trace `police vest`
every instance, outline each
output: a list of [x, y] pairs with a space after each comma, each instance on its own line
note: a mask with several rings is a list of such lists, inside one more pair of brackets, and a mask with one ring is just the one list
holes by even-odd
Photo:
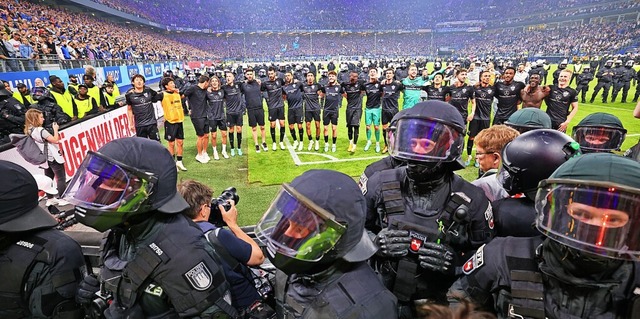
[[[460, 254], [475, 249], [493, 237], [493, 213], [484, 194], [475, 187], [455, 174], [445, 177], [444, 186], [449, 188], [450, 192], [442, 207], [429, 211], [415, 205], [413, 198], [423, 196], [418, 194], [403, 194], [402, 183], [406, 177], [403, 170], [394, 169], [379, 172], [384, 207], [388, 228], [409, 230], [412, 241], [411, 252], [417, 252], [424, 241], [448, 244]], [[389, 289], [402, 301], [427, 298], [436, 300], [443, 298], [447, 290], [455, 280], [455, 277], [432, 272], [419, 268], [416, 253], [411, 253], [398, 261], [376, 260], [378, 270], [382, 273]], [[479, 219], [488, 224], [488, 230], [477, 227]], [[457, 256], [461, 264], [463, 256]]]
[[[28, 301], [29, 296], [25, 296], [26, 282], [32, 271], [42, 271], [41, 267], [37, 269], [37, 264], [51, 264], [55, 261], [49, 259], [51, 252], [55, 250], [56, 238], [46, 230], [40, 232], [35, 235], [30, 235], [16, 242], [0, 253], [0, 274], [12, 274], [8, 276], [3, 276], [3, 281], [0, 285], [0, 318], [6, 319], [17, 318], [27, 318], [31, 317], [31, 312], [29, 308]], [[55, 274], [52, 278], [51, 283], [46, 282], [42, 284], [52, 284], [51, 292], [55, 292], [61, 287], [68, 284], [73, 281], [79, 281], [80, 275], [79, 270], [77, 273], [70, 271], [68, 272]], [[77, 316], [76, 309], [66, 309], [65, 313], [58, 313], [57, 318], [71, 318]]]
[[309, 304], [302, 305], [287, 295], [289, 283], [287, 275], [280, 271], [276, 272], [276, 294], [277, 312], [280, 318], [290, 319], [305, 318], [313, 319], [372, 318], [397, 318], [397, 310], [395, 297], [384, 287], [375, 273], [366, 263], [348, 265], [353, 267], [348, 269], [332, 282], [327, 285]]
[[50, 92], [56, 101], [56, 102], [62, 109], [65, 113], [71, 117], [74, 117], [73, 110], [73, 98], [69, 90], [64, 90], [66, 91], [62, 94], [52, 90]]
[[93, 108], [93, 102], [92, 104], [93, 97], [90, 96], [86, 99], [82, 99], [74, 98], [77, 108], [78, 114], [78, 118], [82, 118], [84, 117], [86, 113], [90, 112]]
[[[177, 244], [174, 239], [193, 237], [196, 230], [202, 231], [181, 215], [170, 218], [165, 222], [159, 220], [154, 227], [161, 227], [154, 237], [144, 241], [149, 243], [137, 248], [134, 260], [126, 261], [119, 259], [115, 252], [120, 245], [119, 241], [123, 236], [110, 231], [105, 237], [102, 246], [102, 256], [103, 264], [100, 275], [105, 288], [115, 296], [110, 308], [119, 308], [119, 314], [128, 315], [137, 314], [141, 306], [138, 302], [145, 290], [149, 290], [149, 285], [151, 281], [157, 284], [170, 299], [171, 305], [180, 316], [192, 316], [200, 313], [209, 308], [211, 304], [218, 306], [221, 311], [232, 317], [237, 317], [237, 310], [231, 306], [229, 288], [220, 265], [213, 262], [205, 262], [199, 256], [205, 251], [194, 246], [186, 246]], [[211, 285], [215, 285], [215, 289], [210, 289]]]
[[[502, 300], [508, 304], [501, 304], [501, 299], [497, 301], [497, 307], [502, 307], [509, 318], [534, 318], [538, 319], [555, 318], [579, 319], [585, 316], [568, 313], [563, 307], [554, 307], [553, 313], [545, 313], [545, 299], [555, 300], [559, 303], [568, 301], [564, 295], [572, 295], [572, 293], [564, 290], [569, 288], [571, 284], [556, 283], [560, 280], [541, 273], [536, 250], [540, 248], [544, 238], [540, 237], [529, 238], [526, 246], [518, 245], [503, 245], [506, 265], [509, 276], [509, 282], [510, 300]], [[636, 292], [640, 287], [640, 266], [636, 263], [628, 266], [633, 266], [632, 277], [630, 281], [633, 285], [628, 285], [616, 287], [609, 283], [595, 283], [589, 286], [585, 284], [572, 287], [586, 294], [595, 296], [600, 295], [604, 298], [593, 298], [602, 303], [601, 309], [611, 309], [606, 313], [595, 318], [637, 318], [640, 314], [640, 295]], [[626, 309], [618, 309], [621, 304], [625, 304], [624, 300], [630, 300], [626, 305]], [[545, 283], [553, 288], [545, 289]], [[554, 294], [553, 291], [560, 292], [560, 295]], [[603, 296], [610, 295], [610, 299]], [[592, 304], [590, 310], [594, 308]]]

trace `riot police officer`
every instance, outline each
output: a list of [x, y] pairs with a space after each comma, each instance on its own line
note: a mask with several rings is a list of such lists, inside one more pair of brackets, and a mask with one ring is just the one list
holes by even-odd
[[558, 68], [554, 71], [552, 75], [553, 77], [553, 85], [556, 85], [557, 87], [558, 83], [559, 75], [562, 70], [566, 69], [568, 63], [567, 59], [563, 59], [558, 66]]
[[100, 301], [105, 306], [104, 315], [108, 318], [159, 318], [192, 317], [204, 314], [221, 317], [236, 317], [237, 311], [232, 307], [228, 283], [224, 276], [220, 262], [200, 229], [180, 212], [190, 207], [176, 189], [177, 174], [172, 156], [160, 143], [144, 138], [132, 137], [118, 139], [107, 143], [96, 152], [89, 152], [77, 171], [64, 194], [65, 199], [75, 205], [76, 215], [80, 222], [101, 232], [106, 232], [101, 247], [101, 259], [102, 265], [98, 279], [87, 277], [82, 284], [79, 299], [83, 303], [91, 302], [100, 282], [100, 294], [105, 300]]
[[389, 152], [394, 158], [408, 162], [407, 166], [376, 173], [368, 180], [366, 229], [371, 233], [380, 249], [372, 261], [375, 268], [382, 275], [386, 285], [399, 299], [401, 319], [414, 317], [412, 302], [425, 299], [444, 303], [446, 290], [455, 280], [464, 255], [473, 253], [477, 248], [491, 239], [494, 234], [494, 222], [491, 208], [487, 199], [481, 191], [452, 172], [464, 167], [460, 158], [464, 141], [465, 121], [455, 107], [445, 102], [431, 100], [417, 104], [412, 108], [399, 111], [397, 125], [391, 128]]
[[615, 96], [616, 98], [618, 92], [622, 89], [623, 84], [622, 81], [622, 76], [623, 78], [625, 72], [625, 68], [623, 66], [623, 62], [622, 60], [618, 58], [618, 59], [614, 61], [612, 84], [613, 87], [612, 94], [611, 102], [615, 102]]
[[38, 205], [38, 187], [35, 179], [26, 169], [12, 162], [0, 161], [0, 171], [3, 181], [0, 186], [0, 318], [83, 318], [83, 311], [74, 301], [78, 285], [86, 269], [81, 249], [77, 242], [54, 228], [59, 223], [52, 216]]
[[467, 275], [458, 280], [451, 288], [448, 294], [451, 303], [463, 298], [468, 298], [496, 312], [500, 318], [638, 318], [639, 313], [637, 292], [640, 286], [638, 257], [640, 253], [640, 234], [635, 226], [640, 217], [640, 163], [610, 153], [584, 154], [562, 164], [550, 177], [539, 184], [535, 205], [537, 213], [535, 226], [546, 238], [541, 236], [525, 238], [509, 237], [496, 239], [479, 249], [465, 264], [463, 270]]
[[327, 170], [310, 170], [297, 177], [289, 184], [284, 184], [269, 208], [255, 228], [256, 236], [266, 243], [268, 257], [277, 268], [275, 292], [278, 318], [329, 318], [336, 319], [397, 318], [397, 299], [384, 286], [375, 273], [366, 262], [377, 250], [364, 228], [365, 200], [354, 181], [348, 176], [339, 172]]
[[573, 129], [573, 139], [579, 143], [583, 153], [600, 152], [608, 152], [619, 151], [622, 144], [626, 136], [627, 131], [623, 126], [619, 118], [612, 114], [600, 112], [596, 112], [588, 115], [579, 122]]
[[538, 184], [542, 180], [548, 178], [561, 164], [574, 157], [580, 155], [580, 146], [573, 140], [562, 132], [550, 129], [537, 129], [523, 134], [517, 137], [502, 149], [502, 162], [496, 178], [511, 197], [500, 199], [492, 202], [496, 228], [496, 236], [504, 237], [508, 236], [523, 237], [530, 237], [540, 235], [533, 227], [535, 216], [534, 202]]
[[9, 142], [9, 134], [15, 133], [20, 134], [23, 132], [24, 126], [26, 109], [24, 105], [14, 98], [11, 93], [6, 88], [2, 87], [0, 89], [0, 144], [7, 143]]
[[602, 98], [602, 103], [607, 103], [607, 99], [612, 81], [613, 81], [614, 71], [612, 70], [613, 60], [607, 60], [604, 66], [597, 71], [596, 78], [598, 79], [597, 84], [591, 97], [590, 104], [594, 102], [595, 98], [601, 89], [603, 89]]
[[621, 103], [627, 103], [627, 97], [630, 86], [631, 80], [636, 79], [636, 72], [633, 68], [634, 60], [630, 60], [626, 62], [624, 67], [621, 67], [616, 70], [617, 81], [617, 85], [615, 85], [612, 94], [612, 102], [615, 102], [618, 92], [622, 89]]
[[71, 121], [71, 117], [63, 111], [63, 110], [55, 101], [54, 97], [52, 97], [50, 91], [44, 87], [36, 87], [32, 89], [32, 99], [37, 102], [33, 104], [30, 107], [40, 110], [44, 116], [44, 120], [43, 127], [51, 133], [53, 132], [52, 124], [55, 122], [59, 124], [64, 124]]
[[545, 112], [537, 108], [530, 107], [521, 109], [513, 113], [504, 124], [516, 130], [522, 134], [529, 131], [537, 129], [550, 129], [552, 124], [549, 115]]
[[589, 65], [585, 65], [583, 68], [583, 72], [577, 75], [577, 83], [576, 90], [578, 94], [581, 94], [581, 103], [585, 103], [586, 99], [586, 95], [589, 88], [589, 84], [594, 78], [594, 76]]

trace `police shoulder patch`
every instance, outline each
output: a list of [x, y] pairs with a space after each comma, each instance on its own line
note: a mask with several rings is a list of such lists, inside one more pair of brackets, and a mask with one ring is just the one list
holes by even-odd
[[494, 229], [494, 219], [492, 209], [492, 205], [490, 204], [488, 204], [488, 206], [485, 212], [484, 211], [484, 216], [487, 222], [490, 229]]
[[205, 262], [200, 262], [188, 271], [183, 275], [194, 289], [201, 291], [207, 290], [212, 285], [213, 279], [211, 272], [208, 268], [204, 263]]
[[483, 250], [486, 244], [483, 244], [483, 245], [479, 247], [475, 253], [463, 266], [463, 273], [467, 275], [484, 265], [484, 261]]
[[367, 187], [368, 177], [363, 173], [360, 177], [358, 184], [363, 195], [366, 195], [367, 191]]
[[145, 289], [144, 292], [155, 296], [162, 297], [163, 293], [163, 291], [162, 287], [153, 284], [149, 284]]

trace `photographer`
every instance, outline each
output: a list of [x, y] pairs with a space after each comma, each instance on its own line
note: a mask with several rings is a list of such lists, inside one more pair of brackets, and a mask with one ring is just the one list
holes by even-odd
[[[233, 305], [241, 313], [250, 314], [256, 306], [260, 307], [261, 298], [254, 285], [251, 272], [247, 266], [258, 266], [265, 260], [261, 248], [237, 225], [237, 212], [234, 201], [229, 201], [229, 210], [220, 205], [216, 208], [210, 206], [217, 201], [212, 201], [213, 192], [208, 186], [193, 180], [187, 180], [178, 184], [178, 191], [185, 199], [191, 208], [182, 212], [196, 222], [206, 235], [208, 240], [217, 248], [215, 244], [217, 240], [225, 249], [215, 249], [224, 261], [222, 266], [226, 277], [231, 286]], [[212, 210], [219, 209], [222, 220], [216, 220], [212, 217]], [[230, 230], [216, 227], [213, 223], [220, 225], [224, 221]]]

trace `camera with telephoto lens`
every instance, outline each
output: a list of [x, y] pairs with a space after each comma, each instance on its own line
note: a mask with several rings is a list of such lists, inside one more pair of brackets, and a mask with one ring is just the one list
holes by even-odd
[[231, 204], [227, 200], [233, 200], [234, 204], [237, 205], [239, 201], [239, 195], [238, 195], [235, 187], [229, 187], [223, 191], [219, 197], [212, 199], [211, 204], [211, 212], [208, 221], [218, 227], [222, 227], [227, 225], [224, 221], [222, 217], [221, 212], [218, 206], [222, 205], [227, 212], [231, 208]]

